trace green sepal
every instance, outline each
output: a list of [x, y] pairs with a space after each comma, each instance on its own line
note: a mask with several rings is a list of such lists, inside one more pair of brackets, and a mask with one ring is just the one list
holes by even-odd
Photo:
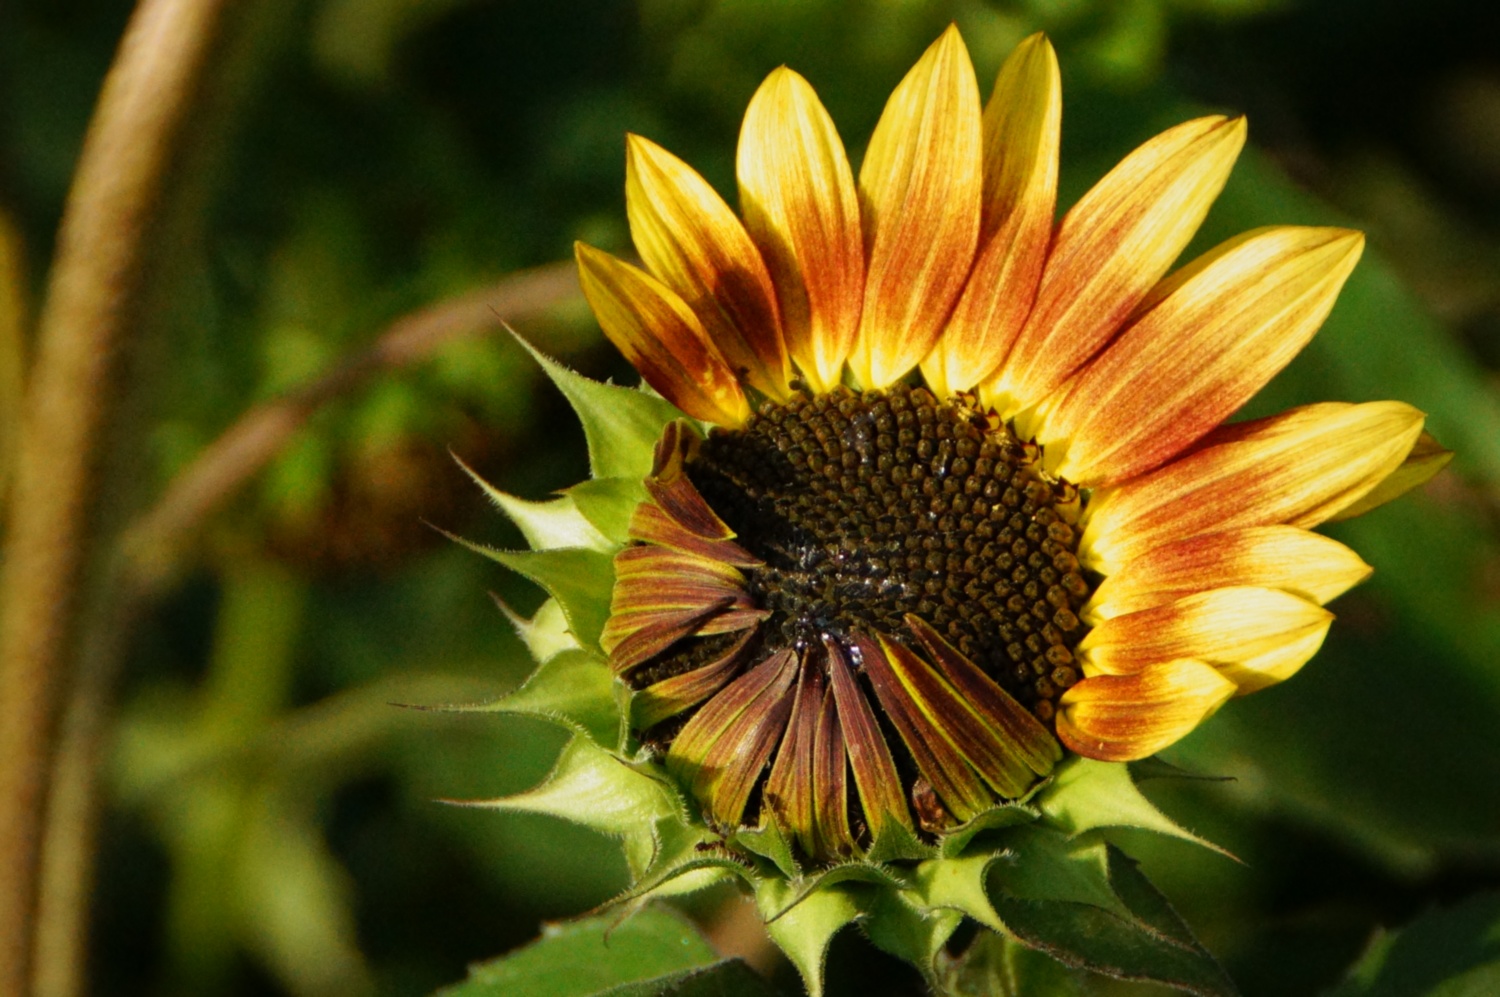
[[601, 533], [615, 543], [621, 545], [627, 543], [630, 520], [637, 506], [648, 498], [643, 480], [638, 478], [611, 477], [590, 479], [566, 489], [561, 493], [572, 499], [581, 515]]
[[1155, 779], [1174, 779], [1188, 781], [1223, 782], [1234, 782], [1234, 776], [1212, 775], [1195, 772], [1170, 763], [1157, 756], [1150, 756], [1144, 759], [1128, 763], [1128, 768], [1133, 780], [1138, 784]]
[[864, 857], [867, 862], [878, 864], [895, 861], [917, 861], [935, 857], [938, 853], [936, 848], [919, 840], [914, 832], [896, 819], [888, 819], [882, 824], [880, 834], [872, 843]]
[[994, 831], [1035, 822], [1041, 815], [1036, 809], [1017, 803], [1012, 802], [1001, 804], [977, 815], [968, 822], [945, 833], [939, 844], [939, 854], [944, 857], [955, 857], [961, 854], [977, 836], [988, 831]]
[[991, 901], [1010, 934], [1024, 944], [1046, 953], [1064, 964], [1119, 979], [1156, 982], [1201, 997], [1236, 997], [1239, 991], [1211, 954], [1199, 944], [1172, 908], [1124, 854], [1110, 846], [1108, 866], [1111, 889], [1127, 910], [1126, 917], [1092, 904], [1067, 901], [1017, 899], [996, 891]]
[[565, 615], [556, 599], [548, 597], [529, 620], [515, 612], [497, 596], [491, 594], [497, 606], [513, 626], [533, 659], [540, 664], [565, 651], [578, 649], [582, 647], [569, 629]]
[[876, 947], [916, 967], [931, 984], [937, 982], [941, 956], [949, 939], [962, 922], [964, 915], [957, 910], [946, 908], [929, 908], [921, 906], [916, 895], [909, 891], [871, 890], [863, 893], [860, 926], [865, 935]]
[[921, 863], [913, 870], [911, 881], [913, 890], [921, 899], [922, 905], [928, 908], [953, 910], [968, 916], [994, 931], [1005, 930], [989, 898], [986, 885], [990, 869], [1002, 856], [996, 852], [981, 852], [967, 857], [934, 859]]
[[[439, 990], [434, 997], [506, 997], [523, 993], [541, 997], [587, 997], [618, 993], [617, 988], [672, 980], [684, 973], [715, 966], [718, 956], [686, 918], [667, 909], [654, 907], [641, 910], [626, 921], [609, 914], [544, 926], [541, 938], [501, 957], [471, 967], [467, 981]], [[659, 987], [644, 992], [656, 994], [672, 992]]]
[[623, 735], [621, 717], [613, 702], [614, 677], [608, 666], [595, 655], [581, 650], [563, 650], [539, 665], [520, 687], [497, 700], [466, 708], [472, 711], [523, 714], [552, 721], [590, 739], [600, 746], [609, 749], [617, 748]]
[[1050, 783], [1036, 796], [1034, 802], [1049, 823], [1070, 835], [1079, 835], [1098, 828], [1134, 828], [1147, 830], [1188, 841], [1236, 860], [1231, 853], [1181, 827], [1156, 808], [1137, 788], [1125, 764], [1103, 762], [1075, 756], [1057, 768]]
[[654, 446], [668, 422], [684, 416], [679, 410], [661, 397], [641, 390], [593, 381], [570, 370], [538, 351], [523, 339], [522, 343], [573, 407], [585, 432], [593, 478], [623, 478], [641, 480], [651, 472]]
[[1132, 916], [1124, 901], [1117, 897], [1111, 882], [1109, 848], [1097, 833], [1069, 837], [1045, 826], [1014, 828], [1006, 837], [1007, 851], [994, 867], [992, 886], [1011, 899], [1034, 901], [1058, 901], [1091, 904], [1122, 917]]
[[[773, 940], [798, 970], [810, 997], [822, 997], [826, 954], [833, 936], [862, 913], [859, 904], [848, 886], [834, 886], [810, 895], [801, 902], [787, 907], [792, 885], [780, 879], [762, 879], [754, 884], [755, 899], [762, 917], [768, 921], [767, 930]], [[770, 915], [779, 911], [773, 920]]]
[[784, 906], [765, 914], [768, 921], [779, 919], [791, 909], [819, 891], [844, 883], [867, 883], [877, 888], [896, 890], [903, 889], [905, 884], [885, 867], [862, 861], [854, 861], [828, 868], [816, 873], [790, 882], [791, 890], [786, 894]]
[[612, 555], [601, 551], [572, 548], [537, 551], [502, 551], [471, 544], [466, 544], [540, 585], [559, 604], [569, 629], [586, 649], [597, 649], [600, 636], [608, 618], [614, 578]]
[[513, 496], [494, 487], [459, 458], [454, 457], [461, 468], [481, 489], [489, 500], [517, 526], [533, 550], [576, 547], [612, 552], [618, 547], [578, 507], [573, 497], [567, 493], [541, 503]]
[[730, 836], [730, 843], [770, 861], [781, 875], [794, 880], [800, 877], [801, 869], [793, 855], [789, 838], [774, 814], [769, 814], [759, 828], [742, 828]]
[[559, 817], [619, 839], [651, 831], [664, 818], [680, 821], [672, 796], [660, 782], [636, 771], [616, 755], [584, 736], [574, 736], [563, 749], [551, 773], [535, 788], [509, 797], [478, 801], [453, 801], [464, 805], [543, 814]]

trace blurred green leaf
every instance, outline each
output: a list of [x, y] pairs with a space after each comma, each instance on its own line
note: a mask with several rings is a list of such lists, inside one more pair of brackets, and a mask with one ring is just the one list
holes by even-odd
[[1326, 993], [1326, 997], [1491, 997], [1500, 992], [1500, 894], [1491, 893], [1472, 898], [1454, 908], [1427, 913], [1398, 931], [1379, 934], [1342, 984]]
[[[617, 916], [607, 915], [545, 926], [541, 938], [527, 946], [495, 960], [471, 967], [468, 981], [438, 991], [441, 997], [584, 997], [606, 994], [671, 993], [664, 989], [649, 989], [664, 979], [684, 984], [681, 972], [714, 964], [716, 955], [691, 924], [680, 915], [658, 907], [647, 907], [622, 922]], [[644, 984], [647, 990], [615, 989], [628, 984]], [[676, 991], [704, 995], [715, 993], [712, 989]], [[725, 995], [755, 991], [724, 990]]]

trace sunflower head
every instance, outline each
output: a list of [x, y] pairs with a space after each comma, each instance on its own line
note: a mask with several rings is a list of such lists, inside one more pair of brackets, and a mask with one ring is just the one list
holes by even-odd
[[[554, 598], [521, 630], [543, 663], [534, 679], [498, 707], [554, 715], [579, 733], [547, 785], [499, 804], [562, 814], [623, 837], [637, 878], [628, 902], [731, 875], [753, 888], [772, 931], [816, 991], [828, 936], [857, 917], [873, 940], [942, 980], [950, 935], [964, 917], [1078, 965], [1164, 980], [1157, 971], [1111, 964], [1081, 906], [1113, 917], [1111, 930], [1162, 938], [1146, 907], [1160, 899], [1097, 830], [1122, 823], [1186, 836], [1144, 801], [1119, 762], [1144, 758], [1180, 739], [1230, 698], [1288, 678], [1318, 649], [1332, 618], [1322, 606], [1370, 572], [1354, 553], [1310, 528], [1383, 502], [1435, 474], [1448, 454], [1422, 433], [1423, 415], [1403, 403], [1316, 404], [1253, 422], [1224, 424], [1317, 330], [1361, 252], [1362, 236], [1342, 229], [1277, 227], [1247, 232], [1167, 275], [1221, 188], [1245, 137], [1244, 120], [1207, 116], [1146, 141], [1055, 222], [1060, 93], [1056, 59], [1045, 37], [1028, 38], [1006, 62], [984, 107], [962, 39], [950, 28], [895, 89], [854, 176], [831, 120], [804, 79], [785, 67], [769, 76], [749, 105], [738, 149], [739, 215], [689, 166], [643, 137], [627, 140], [627, 213], [642, 267], [579, 244], [581, 283], [604, 331], [640, 372], [651, 392], [596, 384], [542, 360], [582, 416], [595, 477], [545, 504], [494, 493], [536, 549], [495, 556], [545, 586]], [[1228, 982], [1188, 933], [1189, 949], [1210, 993]]]

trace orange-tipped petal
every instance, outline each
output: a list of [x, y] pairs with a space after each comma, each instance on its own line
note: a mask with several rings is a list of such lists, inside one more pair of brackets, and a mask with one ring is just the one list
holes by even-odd
[[1105, 575], [1116, 573], [1145, 550], [1198, 534], [1242, 527], [1283, 523], [1312, 528], [1367, 494], [1399, 465], [1421, 433], [1424, 414], [1401, 402], [1375, 402], [1362, 404], [1324, 403], [1297, 408], [1265, 419], [1223, 427], [1206, 436], [1195, 450], [1144, 476], [1096, 491], [1088, 506], [1080, 559]]
[[1423, 485], [1451, 462], [1454, 454], [1428, 433], [1423, 432], [1402, 463], [1370, 491], [1328, 517], [1328, 521], [1339, 521], [1361, 515]]
[[1328, 625], [1310, 630], [1305, 634], [1244, 661], [1227, 663], [1217, 666], [1222, 675], [1237, 685], [1239, 696], [1255, 692], [1290, 678], [1319, 650], [1328, 632]]
[[784, 67], [772, 72], [757, 91], [746, 112], [739, 139], [737, 167], [741, 207], [747, 227], [772, 275], [788, 351], [814, 392], [826, 392], [841, 382], [843, 365], [854, 345], [864, 292], [865, 264], [858, 202], [852, 172], [834, 124], [811, 87], [800, 75]]
[[922, 365], [925, 381], [940, 397], [972, 387], [1001, 364], [1024, 323], [1035, 297], [1052, 233], [1055, 208], [1062, 100], [1056, 55], [1046, 37], [1039, 32], [1021, 43], [1003, 65], [983, 114], [984, 180], [978, 257], [946, 329]]
[[687, 164], [647, 139], [632, 134], [627, 141], [627, 210], [633, 241], [651, 272], [678, 294], [697, 316], [728, 362], [749, 384], [778, 401], [788, 398], [790, 369], [769, 272], [748, 233], [723, 199]]
[[1323, 605], [1368, 577], [1372, 570], [1356, 553], [1334, 539], [1291, 526], [1275, 525], [1234, 529], [1191, 537], [1154, 548], [1132, 559], [1120, 571], [1105, 578], [1084, 608], [1083, 617], [1092, 624], [1120, 615], [1163, 605], [1193, 593], [1242, 585], [1279, 589]]
[[749, 418], [750, 408], [734, 371], [708, 338], [700, 321], [674, 291], [640, 269], [580, 242], [575, 245], [582, 289], [603, 331], [647, 382], [664, 397], [692, 418], [736, 428]]
[[1141, 317], [1101, 354], [1076, 375], [1047, 413], [1036, 438], [1044, 447], [1050, 470], [1080, 485], [1095, 486], [1134, 477], [1170, 459], [1235, 412], [1299, 352], [1323, 322], [1363, 249], [1363, 235], [1346, 229], [1287, 227], [1265, 228], [1242, 235], [1198, 258], [1154, 289], [1143, 304]]
[[1325, 633], [1332, 620], [1332, 613], [1291, 593], [1271, 589], [1243, 586], [1201, 592], [1167, 604], [1111, 618], [1090, 630], [1077, 648], [1086, 674], [1131, 674], [1172, 659], [1189, 657], [1216, 665], [1229, 665], [1249, 661], [1305, 639], [1314, 633]]
[[1130, 761], [1144, 758], [1175, 743], [1201, 723], [1236, 692], [1236, 686], [1210, 666], [1194, 660], [1176, 660], [1131, 675], [1104, 675], [1088, 678], [1071, 687], [1060, 699], [1057, 717], [1057, 735], [1068, 748], [1079, 755], [1106, 761]]
[[869, 143], [858, 181], [867, 264], [867, 282], [859, 330], [850, 362], [856, 380], [866, 389], [886, 387], [916, 366], [936, 342], [973, 263], [978, 234], [982, 185], [982, 136], [978, 89], [970, 59], [956, 28], [948, 28], [895, 89]]
[[1213, 116], [1186, 122], [1151, 139], [1126, 157], [1071, 209], [1062, 222], [1050, 250], [1034, 306], [1004, 365], [983, 387], [985, 397], [1006, 416], [1040, 402], [1109, 340], [1191, 239], [1223, 185], [1245, 139], [1244, 119]]

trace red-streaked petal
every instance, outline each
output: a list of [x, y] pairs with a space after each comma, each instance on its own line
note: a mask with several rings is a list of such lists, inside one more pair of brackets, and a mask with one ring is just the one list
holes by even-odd
[[1355, 552], [1333, 539], [1295, 527], [1276, 525], [1235, 529], [1185, 538], [1142, 553], [1100, 584], [1081, 614], [1090, 623], [1161, 605], [1198, 592], [1235, 586], [1253, 586], [1284, 590], [1322, 606], [1369, 576], [1372, 570]]
[[770, 74], [752, 98], [741, 129], [737, 158], [740, 201], [747, 229], [760, 250], [773, 279], [788, 351], [812, 389], [820, 394], [838, 385], [858, 328], [865, 284], [865, 262], [858, 200], [852, 173], [834, 124], [811, 87], [801, 76], [783, 66]]
[[1239, 409], [1302, 349], [1326, 317], [1363, 248], [1363, 235], [1346, 229], [1285, 227], [1259, 229], [1227, 242], [1187, 265], [1152, 291], [1139, 319], [1060, 391], [1061, 399], [1049, 408], [1037, 435], [1052, 471], [1084, 487], [1117, 482], [1148, 471], [1176, 455]]
[[[1021, 745], [1005, 729], [992, 726], [990, 716], [980, 713], [945, 681], [938, 668], [901, 644], [881, 639], [885, 664], [899, 681], [906, 696], [917, 709], [917, 718], [930, 741], [937, 736], [947, 740], [979, 775], [1003, 798], [1018, 798], [1033, 784], [1038, 773], [1029, 765], [1030, 757], [1041, 753], [1041, 743]], [[1041, 767], [1050, 769], [1050, 765], [1043, 761]]]
[[921, 365], [925, 381], [940, 397], [971, 388], [1003, 362], [1034, 301], [1052, 233], [1055, 208], [1061, 112], [1061, 87], [1056, 55], [1045, 36], [1037, 33], [1021, 43], [1003, 65], [983, 114], [984, 176], [978, 258], [941, 339]]
[[739, 673], [746, 662], [746, 651], [754, 635], [753, 630], [741, 637], [720, 657], [701, 667], [657, 682], [636, 692], [630, 705], [633, 729], [644, 730], [705, 700], [717, 692]]
[[947, 810], [960, 821], [969, 820], [993, 804], [994, 799], [981, 777], [923, 708], [903, 682], [887, 653], [891, 646], [864, 638], [855, 638], [865, 671], [884, 711], [915, 761], [919, 772], [929, 782]]
[[855, 379], [866, 389], [886, 387], [916, 366], [936, 342], [973, 263], [979, 227], [982, 186], [982, 134], [978, 91], [970, 59], [956, 28], [950, 27], [929, 49], [893, 92], [867, 149], [858, 180], [867, 264], [867, 282], [860, 325], [850, 363]]
[[603, 331], [646, 381], [664, 397], [692, 418], [736, 428], [747, 420], [751, 411], [735, 372], [708, 338], [700, 321], [675, 292], [645, 272], [594, 248], [578, 242], [575, 246], [583, 291]]
[[738, 569], [723, 563], [653, 545], [624, 548], [614, 559], [616, 574], [609, 617], [600, 642], [616, 672], [624, 673], [671, 646], [677, 640], [694, 633], [721, 633], [750, 627], [767, 615], [755, 604]]
[[1242, 586], [1198, 593], [1161, 606], [1107, 619], [1091, 630], [1078, 645], [1079, 656], [1087, 674], [1130, 674], [1177, 658], [1193, 658], [1216, 666], [1245, 662], [1317, 633], [1325, 633], [1333, 617], [1328, 611], [1300, 597], [1279, 590]]
[[735, 535], [710, 507], [684, 472], [684, 461], [696, 450], [699, 440], [683, 420], [677, 420], [667, 426], [656, 446], [653, 472], [644, 484], [653, 501], [640, 503], [633, 512], [628, 527], [629, 539], [665, 546], [698, 557], [740, 567], [754, 567], [764, 563], [733, 542]]
[[979, 719], [999, 747], [1012, 754], [1038, 776], [1048, 774], [1061, 756], [1056, 741], [1035, 717], [969, 659], [952, 646], [932, 627], [919, 617], [906, 615], [905, 622], [927, 652], [936, 671], [953, 689], [959, 702]]
[[869, 704], [854, 678], [844, 651], [833, 639], [824, 638], [831, 689], [835, 698], [837, 713], [866, 824], [873, 840], [879, 840], [885, 827], [893, 822], [911, 830], [913, 826], [900, 781], [890, 751]]
[[1103, 675], [1085, 679], [1072, 687], [1060, 698], [1057, 725], [1058, 736], [1073, 753], [1105, 761], [1129, 761], [1144, 758], [1171, 745], [1195, 728], [1236, 692], [1236, 686], [1207, 664], [1191, 660], [1169, 661], [1132, 675]]
[[847, 774], [849, 763], [834, 690], [830, 686], [824, 693], [817, 719], [814, 747], [815, 838], [813, 854], [830, 859], [846, 855], [852, 851], [855, 843], [848, 816]]
[[762, 561], [749, 553], [732, 540], [710, 540], [686, 527], [655, 504], [642, 502], [633, 513], [628, 528], [628, 535], [630, 539], [664, 546], [705, 559], [715, 560], [742, 567], [753, 567], [761, 565]]
[[820, 668], [803, 666], [797, 687], [794, 706], [764, 789], [764, 799], [769, 807], [809, 854], [816, 855], [816, 803], [814, 785], [815, 772], [814, 755], [817, 724], [826, 689]]
[[1370, 491], [1363, 496], [1329, 516], [1327, 521], [1338, 521], [1359, 516], [1423, 485], [1451, 462], [1454, 454], [1428, 433], [1423, 432], [1401, 464]]
[[734, 213], [705, 180], [680, 159], [646, 139], [632, 134], [627, 141], [627, 211], [634, 243], [652, 273], [679, 294], [697, 316], [730, 365], [753, 387], [778, 400], [788, 398], [790, 371], [771, 279], [757, 248]]
[[1186, 122], [1151, 139], [1126, 157], [1071, 209], [1061, 223], [1046, 262], [1036, 302], [1003, 367], [983, 386], [984, 396], [1006, 416], [1040, 402], [1109, 340], [1191, 239], [1225, 181], [1245, 139], [1244, 119], [1213, 116]]
[[791, 687], [798, 670], [797, 656], [790, 650], [782, 650], [745, 673], [703, 706], [688, 722], [673, 741], [666, 758], [668, 768], [679, 778], [689, 782], [711, 820], [723, 827], [734, 827], [741, 822], [749, 797], [782, 733], [794, 703]]
[[1209, 434], [1193, 451], [1144, 476], [1096, 491], [1085, 510], [1086, 522], [1079, 555], [1087, 565], [1107, 575], [1115, 573], [1146, 550], [1186, 537], [1240, 527], [1283, 523], [1304, 527], [1314, 526], [1363, 497], [1399, 465], [1420, 434], [1424, 417], [1418, 410], [1397, 401], [1360, 404], [1324, 403], [1294, 409], [1276, 416], [1224, 427]]

